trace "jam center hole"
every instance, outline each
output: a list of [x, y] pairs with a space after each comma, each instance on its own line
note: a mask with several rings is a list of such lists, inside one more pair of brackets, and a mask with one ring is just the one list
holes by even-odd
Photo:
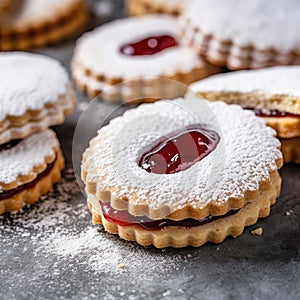
[[214, 131], [205, 129], [200, 126], [191, 126], [193, 127], [186, 128], [157, 141], [155, 146], [149, 150], [144, 150], [138, 164], [143, 169], [150, 173], [163, 174], [171, 174], [186, 170], [187, 169], [197, 162], [201, 160], [212, 152], [216, 147], [220, 139], [219, 135]]
[[126, 44], [120, 47], [120, 51], [123, 55], [132, 56], [138, 56], [153, 55], [162, 51], [169, 48], [178, 46], [178, 44], [175, 38], [169, 35], [162, 35], [158, 36], [153, 36], [131, 43]]

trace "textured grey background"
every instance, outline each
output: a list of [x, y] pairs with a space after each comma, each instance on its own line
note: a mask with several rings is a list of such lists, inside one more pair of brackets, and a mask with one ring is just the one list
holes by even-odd
[[[189, 248], [177, 250], [169, 249], [163, 253], [167, 257], [178, 255], [183, 258], [188, 254], [192, 254], [191, 258], [182, 260], [176, 268], [169, 272], [164, 272], [157, 266], [156, 274], [161, 272], [163, 276], [155, 277], [150, 276], [148, 280], [140, 276], [138, 272], [126, 272], [115, 275], [104, 274], [97, 276], [79, 261], [76, 268], [70, 266], [65, 262], [61, 262], [60, 272], [54, 272], [51, 266], [55, 264], [57, 256], [34, 256], [27, 237], [18, 235], [18, 226], [14, 225], [6, 237], [5, 242], [0, 241], [0, 299], [87, 299], [91, 298], [102, 299], [271, 299], [300, 299], [300, 183], [300, 167], [295, 165], [287, 165], [280, 171], [284, 180], [282, 194], [277, 203], [272, 209], [271, 217], [259, 221], [257, 225], [246, 229], [244, 234], [237, 239], [228, 238], [225, 242], [219, 245], [208, 244], [198, 249]], [[67, 161], [67, 166], [72, 167], [71, 153], [72, 137], [80, 112], [76, 112], [64, 125], [55, 129], [59, 135]], [[58, 45], [36, 51], [59, 59], [68, 69], [74, 45], [74, 40], [70, 40]], [[93, 16], [87, 29], [91, 28], [113, 18], [123, 16], [121, 1], [109, 1], [115, 6], [111, 16]], [[3, 226], [14, 222], [14, 216], [6, 215], [0, 219], [0, 233]], [[73, 224], [79, 231], [92, 221], [88, 215], [85, 219]], [[250, 230], [259, 226], [263, 227], [264, 231], [263, 235], [258, 237], [250, 235]], [[70, 201], [70, 205], [74, 205], [79, 202], [84, 202], [84, 197], [79, 193]], [[116, 108], [112, 105], [101, 104], [104, 116]], [[155, 258], [162, 251], [149, 247], [147, 255]], [[86, 103], [88, 99], [78, 93], [80, 102]], [[25, 218], [29, 211], [37, 208], [39, 204], [23, 212]], [[95, 1], [89, 1], [91, 8], [96, 11]], [[145, 266], [140, 261], [140, 271], [142, 275]], [[288, 210], [294, 210], [290, 216], [285, 216]], [[28, 243], [28, 247], [23, 246]]]

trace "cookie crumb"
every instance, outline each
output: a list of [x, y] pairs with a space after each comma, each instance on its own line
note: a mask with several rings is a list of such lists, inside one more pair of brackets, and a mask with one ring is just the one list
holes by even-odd
[[118, 268], [123, 269], [127, 266], [126, 265], [121, 263], [117, 265]]
[[192, 254], [187, 254], [187, 257], [190, 258], [192, 257]]
[[263, 230], [260, 226], [259, 228], [257, 228], [251, 231], [252, 236], [253, 235], [256, 235], [261, 236], [263, 232]]
[[294, 215], [294, 211], [293, 210], [289, 210], [287, 211], [286, 211], [285, 215], [288, 216], [292, 215], [293, 213]]

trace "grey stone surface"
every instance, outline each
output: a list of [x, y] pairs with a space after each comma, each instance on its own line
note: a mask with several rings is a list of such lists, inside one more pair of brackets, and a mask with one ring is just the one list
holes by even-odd
[[[153, 273], [147, 271], [149, 278], [141, 276], [147, 268], [142, 260], [138, 271], [127, 271], [116, 274], [96, 274], [83, 263], [89, 257], [78, 259], [70, 258], [71, 263], [66, 260], [59, 262], [57, 256], [36, 253], [34, 248], [39, 242], [39, 238], [33, 244], [30, 237], [37, 235], [32, 228], [24, 235], [22, 222], [19, 222], [20, 218], [26, 218], [32, 211], [38, 209], [40, 204], [35, 205], [16, 215], [6, 215], [0, 218], [0, 274], [0, 299], [168, 299], [300, 299], [300, 167], [292, 164], [284, 167], [281, 171], [283, 179], [283, 191], [269, 218], [260, 220], [257, 225], [247, 228], [242, 236], [236, 239], [229, 238], [220, 245], [208, 244], [201, 248], [171, 249], [162, 252], [151, 247], [145, 250], [138, 247], [133, 249], [154, 258], [163, 253], [166, 258], [179, 257], [178, 265], [166, 273], [159, 265], [154, 268]], [[80, 114], [78, 110], [65, 124], [55, 129], [62, 143], [68, 169], [72, 168], [72, 136]], [[70, 40], [58, 46], [45, 48], [37, 51], [59, 59], [68, 68], [75, 40]], [[89, 215], [77, 219], [68, 211], [70, 220], [64, 225], [80, 232], [91, 222]], [[84, 203], [84, 197], [79, 191], [75, 192], [67, 204], [75, 206], [80, 202]], [[121, 1], [112, 1], [114, 8], [112, 18], [122, 16]], [[90, 28], [110, 18], [92, 17], [90, 24]], [[264, 229], [263, 236], [251, 236], [250, 231], [260, 226]], [[116, 108], [113, 106], [100, 103], [104, 116]], [[75, 179], [65, 171], [64, 176], [67, 182]], [[88, 99], [78, 93], [80, 102], [86, 103]], [[124, 242], [124, 247], [130, 250], [130, 245]], [[95, 6], [95, 1], [90, 1], [91, 8]], [[287, 217], [286, 212], [291, 210], [292, 214]], [[57, 202], [61, 193], [57, 191]], [[187, 254], [191, 254], [190, 258], [186, 260]]]

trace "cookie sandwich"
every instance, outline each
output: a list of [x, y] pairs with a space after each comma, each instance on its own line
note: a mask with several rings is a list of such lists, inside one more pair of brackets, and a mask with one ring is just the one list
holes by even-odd
[[213, 103], [199, 100], [188, 100], [178, 99], [173, 101], [160, 101], [153, 104], [144, 104], [111, 121], [110, 124], [100, 129], [97, 136], [91, 140], [90, 145], [83, 155], [82, 166], [82, 180], [84, 181], [88, 204], [94, 223], [103, 225], [105, 230], [126, 240], [134, 241], [143, 246], [153, 245], [158, 248], [169, 247], [201, 246], [207, 242], [220, 243], [228, 236], [236, 237], [242, 234], [245, 227], [256, 223], [259, 218], [268, 216], [272, 205], [280, 194], [281, 180], [278, 170], [282, 165], [282, 155], [279, 149], [280, 143], [275, 137], [275, 132], [272, 128], [265, 126], [265, 122], [255, 116], [253, 112], [244, 110], [239, 106], [217, 102]]
[[33, 48], [40, 47], [50, 44], [56, 43], [80, 32], [85, 24], [88, 14], [83, 0], [24, 0], [21, 5], [17, 3], [6, 13], [0, 19], [0, 51], [25, 50]]
[[277, 0], [270, 2], [263, 0], [239, 1], [241, 0], [191, 0], [189, 4], [182, 14], [181, 20], [183, 37], [187, 43], [191, 45], [198, 53], [202, 55], [210, 62], [217, 65], [226, 66], [230, 69], [234, 70], [243, 69], [253, 69], [277, 65], [288, 65], [300, 63], [300, 39], [296, 29], [299, 25], [300, 15], [300, 2], [297, 0], [291, 0], [287, 1]]
[[299, 154], [300, 142], [299, 144], [300, 130], [300, 89], [298, 83], [300, 79], [300, 67], [296, 66], [279, 66], [257, 70], [242, 71], [213, 76], [208, 79], [194, 83], [190, 87], [189, 93], [213, 101], [222, 100], [230, 104], [238, 104], [247, 109], [254, 111], [256, 115], [265, 119], [268, 125], [275, 129], [282, 143], [282, 150], [284, 154], [285, 162], [299, 162], [300, 158]]
[[72, 74], [77, 87], [86, 93], [92, 98], [98, 96], [101, 92], [104, 99], [109, 102], [116, 102], [121, 101], [130, 103], [135, 102], [153, 101], [159, 98], [173, 98], [182, 95], [186, 90], [186, 85], [194, 81], [199, 80], [220, 71], [220, 69], [211, 65], [198, 56], [192, 49], [183, 45], [179, 37], [179, 30], [176, 18], [162, 15], [152, 15], [136, 18], [128, 18], [111, 22], [101, 26], [90, 32], [83, 35], [78, 41], [74, 53], [72, 65]]
[[0, 114], [0, 144], [3, 144], [11, 140], [24, 138], [34, 133], [45, 130], [49, 127], [63, 123], [65, 116], [73, 111], [76, 101], [75, 94], [66, 71], [56, 60], [41, 55], [18, 52], [4, 53], [0, 53], [0, 101], [1, 105]]

